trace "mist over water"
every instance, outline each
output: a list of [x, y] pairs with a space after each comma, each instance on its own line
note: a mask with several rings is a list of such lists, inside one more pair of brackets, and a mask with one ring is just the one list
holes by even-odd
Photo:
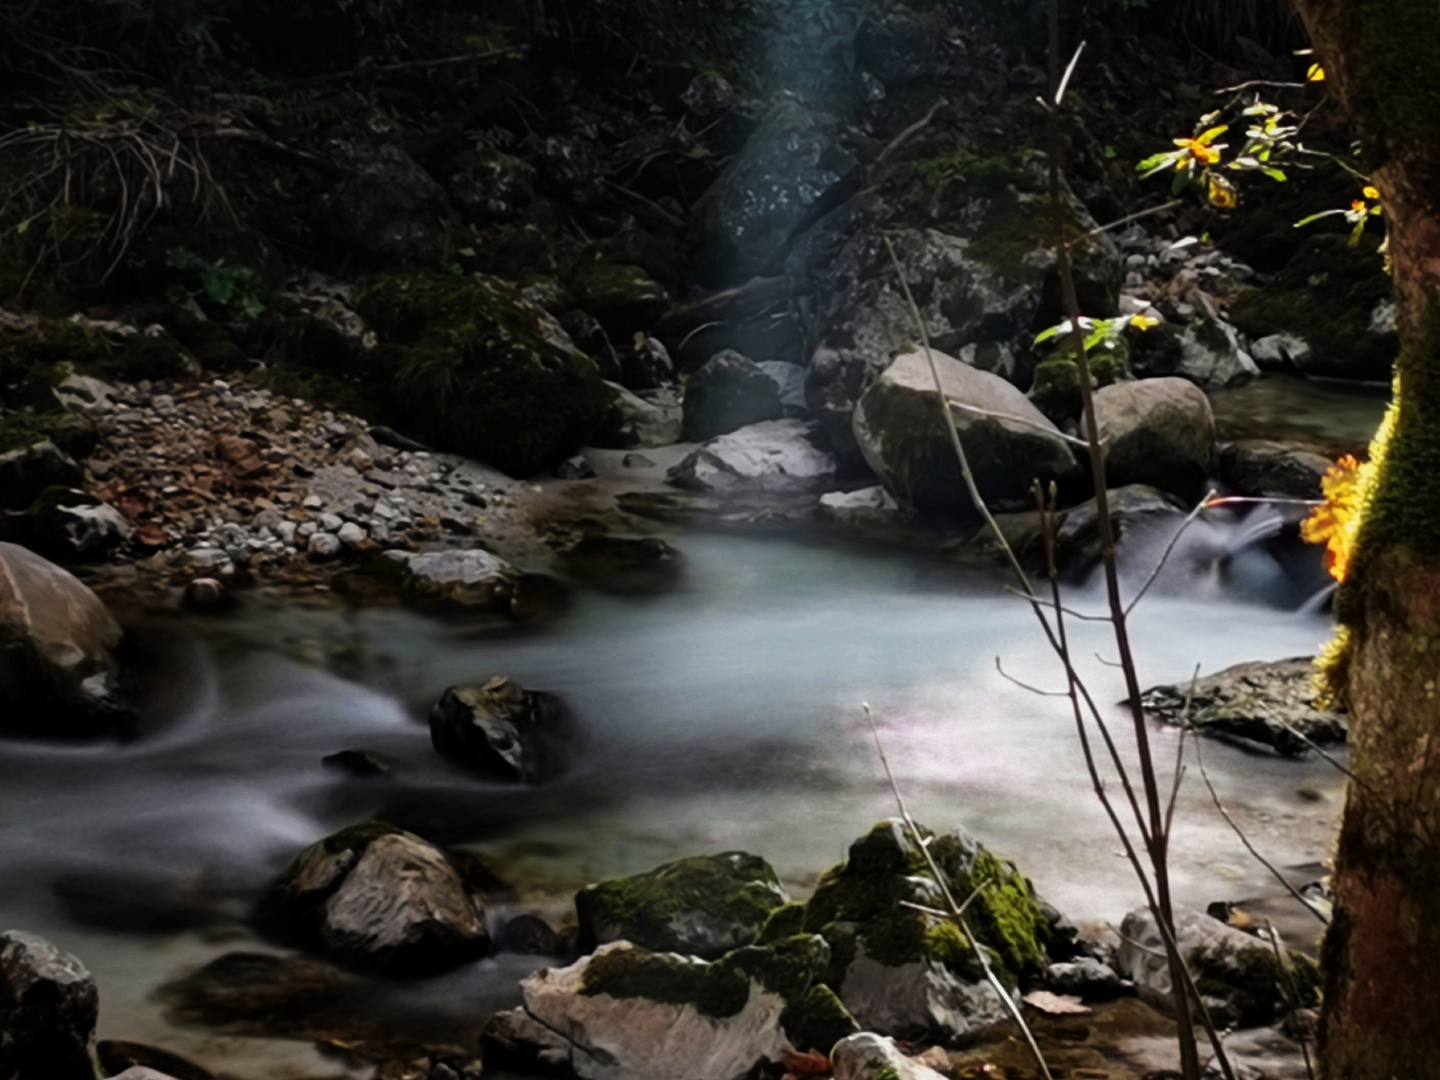
[[[177, 717], [135, 743], [78, 748], [0, 743], [0, 922], [48, 933], [96, 968], [119, 1036], [157, 1023], [143, 995], [174, 968], [220, 950], [178, 934], [166, 962], [156, 955], [158, 937], [82, 929], [70, 916], [88, 886], [142, 898], [144, 882], [187, 883], [238, 916], [301, 846], [342, 825], [378, 815], [447, 843], [468, 844], [518, 875], [528, 896], [553, 882], [554, 902], [535, 908], [559, 917], [569, 891], [586, 880], [643, 870], [680, 855], [739, 848], [765, 856], [800, 895], [873, 822], [895, 811], [860, 704], [870, 703], [910, 810], [932, 828], [961, 823], [1032, 876], [1043, 894], [1077, 921], [1117, 922], [1141, 898], [1085, 772], [1067, 702], [1020, 688], [996, 669], [1041, 689], [1059, 689], [1063, 677], [1026, 604], [990, 579], [920, 558], [772, 538], [697, 533], [679, 540], [685, 567], [679, 587], [651, 598], [588, 593], [546, 630], [496, 633], [389, 609], [347, 613], [260, 609], [239, 615], [235, 641], [215, 651], [193, 643], [174, 658], [190, 689]], [[1185, 538], [1133, 619], [1142, 685], [1179, 681], [1238, 662], [1309, 654], [1330, 634], [1328, 617], [1298, 611], [1302, 575], [1264, 551], [1271, 527], [1253, 516], [1234, 525], [1203, 525]], [[566, 697], [591, 733], [575, 773], [550, 786], [531, 790], [480, 781], [434, 754], [423, 714], [448, 685], [481, 681], [499, 673]], [[1272, 861], [1288, 867], [1324, 858], [1342, 778], [1320, 761], [1285, 761], [1207, 742], [1206, 761], [1223, 798]], [[1174, 850], [1176, 895], [1188, 905], [1277, 893], [1223, 824], [1193, 768], [1182, 785]], [[1106, 623], [1070, 621], [1075, 655], [1102, 706], [1124, 696]], [[347, 748], [369, 749], [394, 761], [393, 777], [361, 780], [321, 765], [322, 756]], [[344, 642], [350, 680], [284, 655], [311, 640]], [[460, 977], [476, 996], [512, 994], [516, 973], [491, 960]], [[1148, 537], [1127, 551], [1132, 590], [1168, 537]], [[1070, 594], [1069, 603], [1099, 613], [1102, 594], [1093, 583]], [[1171, 766], [1176, 734], [1152, 727], [1157, 760]], [[1117, 740], [1130, 745], [1129, 721], [1117, 705], [1109, 710]]]

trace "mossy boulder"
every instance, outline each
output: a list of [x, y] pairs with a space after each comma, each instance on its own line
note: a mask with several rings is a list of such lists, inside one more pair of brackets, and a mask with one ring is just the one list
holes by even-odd
[[1132, 484], [1146, 484], [1193, 501], [1203, 494], [1214, 456], [1215, 427], [1211, 406], [1205, 393], [1186, 379], [1158, 378], [1107, 386], [1096, 391], [1094, 400], [1099, 436], [1105, 447], [1106, 485], [1117, 487]]
[[778, 1063], [785, 1052], [800, 1049], [827, 1053], [834, 1042], [857, 1031], [855, 1022], [819, 982], [830, 955], [825, 941], [815, 935], [798, 935], [765, 947], [743, 947], [712, 963], [678, 954], [653, 952], [628, 942], [611, 942], [570, 967], [538, 971], [521, 983], [525, 1007], [495, 1016], [482, 1036], [487, 1062], [505, 1066], [562, 1065], [587, 1080], [668, 1080], [683, 1076], [703, 1080], [734, 1080], [750, 1074], [758, 1062]]
[[686, 379], [684, 388], [682, 432], [687, 441], [702, 441], [732, 432], [751, 424], [781, 419], [783, 410], [778, 383], [754, 362], [730, 349], [717, 354]]
[[[947, 402], [981, 497], [994, 509], [1012, 509], [1033, 505], [1032, 486], [1036, 480], [1058, 482], [1064, 500], [1083, 496], [1083, 483], [1075, 456], [1057, 428], [1020, 391], [1000, 377], [972, 368], [951, 356], [933, 354]], [[977, 513], [969, 497], [938, 402], [931, 368], [923, 352], [910, 348], [900, 354], [856, 404], [853, 421], [854, 438], [868, 464], [898, 501], [922, 510], [971, 516]]]
[[570, 455], [597, 431], [614, 401], [594, 362], [579, 352], [543, 312], [509, 283], [493, 277], [397, 272], [369, 280], [355, 299], [355, 308], [381, 339], [376, 361], [391, 368], [393, 398], [414, 431], [430, 444], [483, 459], [512, 475], [527, 476]]
[[1306, 375], [1388, 382], [1400, 344], [1394, 327], [1393, 284], [1372, 239], [1352, 247], [1344, 236], [1320, 235], [1307, 240], [1283, 270], [1267, 283], [1236, 297], [1229, 314], [1239, 329], [1255, 338], [1284, 333], [1302, 339], [1310, 348], [1296, 364]]
[[865, 1029], [901, 1037], [967, 1037], [1004, 1015], [1003, 1004], [986, 980], [975, 948], [979, 945], [1000, 980], [1013, 987], [1044, 968], [1049, 924], [1027, 879], [1009, 863], [994, 856], [962, 829], [939, 835], [920, 829], [956, 903], [972, 898], [965, 917], [974, 942], [952, 921], [905, 905], [910, 903], [943, 910], [946, 900], [915, 840], [902, 820], [893, 819], [879, 824], [851, 845], [848, 861], [826, 872], [804, 909], [803, 930], [823, 936], [832, 948], [825, 980]]
[[[1035, 367], [1029, 398], [1047, 417], [1059, 423], [1078, 418], [1082, 408], [1078, 363], [1075, 358], [1073, 341], [1067, 338], [1043, 354], [1044, 358]], [[1123, 337], [1111, 337], [1086, 350], [1086, 358], [1090, 368], [1092, 389], [1109, 386], [1129, 377], [1129, 346]]]
[[771, 914], [789, 901], [773, 869], [764, 859], [741, 852], [729, 852], [713, 856], [694, 856], [667, 863], [650, 872], [587, 886], [576, 897], [582, 948], [590, 949], [612, 941], [626, 940], [659, 951], [714, 958], [753, 942]]

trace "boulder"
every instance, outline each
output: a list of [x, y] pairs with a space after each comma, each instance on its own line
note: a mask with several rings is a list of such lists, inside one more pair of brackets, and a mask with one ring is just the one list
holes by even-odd
[[161, 1048], [141, 1043], [110, 1039], [97, 1043], [96, 1052], [103, 1074], [112, 1078], [126, 1076], [133, 1080], [153, 1080], [158, 1077], [162, 1080], [216, 1080], [213, 1073], [181, 1056]]
[[[932, 908], [944, 905], [943, 895], [914, 839], [899, 818], [880, 823], [851, 845], [848, 861], [825, 872], [799, 920], [804, 932], [821, 934], [831, 946], [832, 958], [825, 980], [864, 1029], [900, 1038], [941, 1040], [969, 1038], [1006, 1015], [1004, 1004], [985, 977], [974, 946], [952, 921], [903, 904], [907, 902]], [[938, 836], [922, 829], [931, 853], [957, 902], [974, 896], [967, 911], [968, 924], [998, 977], [1011, 987], [1043, 970], [1049, 922], [1039, 907], [1029, 881], [1010, 864], [995, 857], [966, 832], [960, 829]], [[760, 942], [788, 929], [782, 908], [762, 933]]]
[[335, 228], [343, 243], [365, 256], [390, 260], [437, 257], [444, 243], [445, 190], [418, 164], [397, 147], [384, 147], [373, 157], [358, 163], [335, 200]]
[[633, 345], [619, 357], [624, 385], [639, 390], [654, 389], [670, 384], [675, 379], [675, 365], [665, 345], [657, 338], [638, 333], [633, 337]]
[[[1319, 972], [1314, 960], [1292, 951], [1284, 967], [1271, 944], [1199, 912], [1179, 908], [1174, 915], [1176, 943], [1217, 1026], [1255, 1027], [1275, 1022], [1294, 1004], [1313, 1005], [1317, 999]], [[1171, 984], [1163, 937], [1149, 908], [1139, 908], [1127, 914], [1120, 928], [1119, 966], [1121, 974], [1133, 980], [1140, 998], [1160, 1011], [1173, 1012]], [[1291, 1000], [1298, 993], [1299, 1003]]]
[[598, 320], [613, 341], [630, 340], [635, 333], [648, 330], [670, 305], [670, 298], [664, 287], [652, 279], [642, 267], [596, 262], [585, 265], [575, 276], [575, 289], [582, 307]]
[[604, 424], [594, 437], [594, 445], [608, 449], [654, 448], [671, 445], [680, 441], [682, 434], [682, 419], [680, 409], [650, 401], [615, 383], [606, 383], [614, 395], [614, 404]]
[[905, 524], [909, 516], [883, 486], [874, 486], [850, 492], [829, 492], [820, 497], [817, 509], [818, 517], [847, 527], [876, 532], [893, 532]]
[[582, 950], [623, 939], [657, 952], [674, 952], [710, 960], [753, 943], [769, 915], [789, 900], [772, 867], [759, 857], [741, 852], [728, 852], [713, 856], [695, 856], [667, 863], [650, 872], [587, 886], [576, 896]]
[[565, 458], [587, 442], [601, 426], [613, 400], [593, 360], [577, 350], [558, 324], [506, 281], [481, 275], [463, 276], [396, 271], [372, 279], [355, 297], [355, 308], [379, 336], [375, 362], [391, 375], [391, 398], [418, 438], [437, 447], [479, 458], [515, 476], [528, 476]]
[[11, 733], [52, 737], [78, 737], [129, 733], [135, 721], [120, 686], [120, 671], [114, 653], [123, 636], [119, 626], [95, 593], [66, 571], [26, 549], [0, 541], [0, 701], [4, 706], [0, 728]]
[[1315, 499], [1323, 498], [1321, 481], [1333, 463], [1324, 455], [1280, 442], [1260, 439], [1244, 439], [1220, 445], [1218, 454], [1220, 478], [1229, 489], [1243, 496]]
[[[921, 211], [935, 222], [928, 227], [895, 227], [896, 210], [862, 196], [820, 223], [797, 249], [786, 271], [808, 280], [815, 297], [815, 345], [808, 362], [806, 387], [809, 406], [840, 455], [858, 458], [850, 426], [855, 403], [901, 347], [917, 340], [914, 317], [900, 287], [885, 239], [890, 238], [924, 322], [932, 347], [1026, 389], [1031, 384], [1030, 336], [1063, 320], [1057, 266], [1049, 241], [1047, 198], [1027, 174], [1007, 168], [998, 192], [992, 183], [916, 185], [917, 190], [931, 192], [939, 204]], [[1121, 275], [1120, 253], [1102, 233], [1076, 253], [1075, 272], [1083, 309], [1096, 318], [1116, 315]], [[1066, 212], [1080, 233], [1096, 227], [1080, 202], [1066, 193]]]
[[870, 1032], [859, 1032], [837, 1043], [831, 1053], [832, 1074], [835, 1080], [943, 1080], [942, 1074], [901, 1052], [893, 1040]]
[[0, 934], [0, 1077], [4, 1080], [93, 1080], [94, 1072], [89, 1055], [98, 1017], [98, 993], [95, 980], [79, 960], [39, 936], [14, 929]]
[[46, 439], [28, 447], [0, 455], [0, 510], [22, 511], [28, 508], [46, 489], [56, 486], [64, 488], [83, 488], [85, 481], [85, 471], [74, 459], [58, 448], [54, 442]]
[[824, 210], [837, 205], [858, 186], [864, 172], [857, 158], [843, 144], [841, 125], [835, 118], [812, 112], [794, 98], [784, 98], [771, 108], [743, 148], [697, 202], [693, 213], [698, 251], [704, 255], [699, 274], [709, 286], [739, 282], [776, 269], [794, 235]]
[[279, 915], [310, 942], [336, 958], [371, 969], [398, 974], [419, 974], [443, 971], [486, 954], [490, 944], [483, 902], [452, 855], [418, 837], [380, 821], [350, 827], [302, 850], [274, 888], [271, 900]]
[[777, 381], [752, 361], [736, 352], [727, 350], [714, 356], [685, 381], [683, 401], [683, 438], [688, 441], [704, 441], [749, 425], [782, 418], [781, 389]]
[[1239, 664], [1190, 683], [1151, 687], [1140, 697], [1147, 713], [1170, 724], [1182, 723], [1187, 699], [1190, 699], [1189, 724], [1201, 732], [1262, 744], [1285, 756], [1302, 756], [1311, 749], [1311, 743], [1326, 745], [1345, 742], [1348, 733], [1344, 714], [1316, 706], [1315, 666], [1313, 658], [1301, 657], [1278, 661]]
[[428, 718], [432, 742], [438, 752], [484, 774], [534, 785], [554, 780], [567, 771], [579, 728], [573, 714], [561, 699], [549, 693], [528, 690], [508, 677], [496, 676], [482, 686], [451, 686], [431, 709]]
[[1081, 957], [1076, 960], [1051, 964], [1045, 970], [1045, 987], [1056, 994], [1077, 996], [1085, 1000], [1108, 1000], [1119, 996], [1129, 989], [1118, 973], [1107, 964], [1093, 957]]
[[529, 1071], [535, 1067], [567, 1069], [584, 1080], [740, 1080], [762, 1063], [778, 1063], [785, 1052], [810, 1048], [826, 1054], [835, 1041], [856, 1031], [853, 1020], [832, 1008], [825, 1024], [811, 1004], [830, 952], [821, 938], [797, 935], [771, 947], [740, 948], [714, 963], [674, 954], [655, 953], [624, 941], [608, 944], [569, 967], [536, 971], [521, 983], [524, 1007], [495, 1015], [482, 1036], [487, 1063]]
[[1174, 375], [1190, 380], [1203, 389], [1218, 389], [1246, 382], [1259, 374], [1259, 369], [1252, 358], [1242, 349], [1235, 327], [1221, 320], [1205, 317], [1188, 324], [1180, 335], [1178, 363], [1173, 371], [1151, 370], [1152, 375]]
[[409, 594], [421, 600], [439, 601], [458, 606], [509, 612], [516, 596], [520, 578], [519, 571], [503, 559], [479, 548], [463, 550], [449, 550], [428, 552], [386, 551], [380, 558], [381, 567], [395, 577]]
[[[1177, 497], [1144, 485], [1128, 485], [1107, 492], [1112, 529], [1117, 545], [1123, 545], [1127, 539], [1145, 537], [1159, 530], [1176, 528], [1186, 515], [1186, 506]], [[1056, 531], [1056, 552], [1062, 569], [1071, 574], [1085, 574], [1100, 560], [1099, 514], [1097, 500], [1091, 499], [1065, 511]]]
[[1158, 378], [1105, 385], [1094, 393], [1094, 402], [1099, 436], [1105, 448], [1106, 485], [1146, 484], [1193, 501], [1203, 494], [1214, 451], [1214, 421], [1209, 401], [1204, 392], [1186, 379]]
[[837, 470], [835, 459], [815, 445], [815, 427], [801, 420], [775, 420], [748, 426], [705, 443], [668, 471], [666, 478], [669, 483], [692, 491], [720, 495], [756, 492], [790, 493], [822, 490], [833, 484]]
[[[1063, 495], [1073, 498], [1082, 481], [1079, 465], [1059, 430], [1014, 387], [998, 376], [976, 370], [938, 351], [934, 356], [947, 402], [979, 491], [991, 509], [1012, 509], [1033, 504], [1032, 484], [1037, 480], [1058, 482]], [[934, 381], [923, 351], [909, 350], [902, 352], [860, 400], [854, 411], [854, 436], [865, 460], [900, 502], [926, 511], [975, 514], [937, 402]]]
[[128, 519], [118, 510], [83, 490], [52, 487], [47, 489], [26, 511], [0, 514], [0, 538], [10, 540], [58, 559], [73, 561], [101, 557], [125, 543], [134, 531]]

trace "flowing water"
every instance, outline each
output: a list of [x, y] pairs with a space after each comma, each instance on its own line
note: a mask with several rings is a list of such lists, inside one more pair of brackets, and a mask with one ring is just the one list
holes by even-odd
[[[1116, 923], [1141, 897], [1087, 778], [1066, 702], [1018, 687], [997, 669], [1042, 689], [1059, 687], [1060, 673], [1026, 605], [991, 579], [918, 557], [774, 537], [698, 533], [678, 538], [685, 569], [674, 589], [644, 598], [587, 592], [544, 630], [498, 631], [384, 608], [352, 612], [257, 607], [226, 626], [223, 639], [191, 637], [170, 659], [177, 685], [165, 721], [134, 743], [77, 748], [6, 742], [0, 750], [0, 923], [40, 931], [81, 956], [101, 981], [102, 1035], [154, 1041], [250, 1077], [332, 1075], [344, 1071], [301, 1045], [175, 1030], [148, 996], [161, 982], [231, 948], [261, 949], [243, 921], [256, 892], [303, 845], [342, 825], [376, 815], [484, 854], [521, 892], [517, 908], [563, 917], [568, 893], [584, 881], [643, 870], [680, 855], [740, 848], [765, 856], [801, 896], [856, 836], [895, 809], [861, 706], [872, 706], [890, 762], [915, 817], [937, 828], [961, 822], [994, 849], [1016, 860], [1052, 902], [1080, 923]], [[1143, 685], [1181, 680], [1237, 662], [1309, 654], [1329, 635], [1328, 617], [1299, 609], [1303, 590], [1263, 543], [1274, 528], [1256, 519], [1201, 524], [1186, 537], [1133, 621]], [[567, 697], [592, 733], [581, 767], [556, 785], [529, 790], [486, 783], [451, 767], [431, 750], [423, 713], [446, 686], [500, 673]], [[1204, 758], [1221, 796], [1260, 848], [1302, 882], [1318, 876], [1341, 795], [1340, 776], [1319, 760], [1286, 761], [1207, 741]], [[1174, 848], [1176, 896], [1186, 905], [1278, 894], [1216, 813], [1192, 759], [1180, 792]], [[471, 1033], [488, 1010], [511, 1000], [529, 959], [502, 956], [439, 979], [409, 983], [376, 1001], [376, 1012]], [[1072, 622], [1076, 656], [1102, 704], [1123, 697], [1106, 624]], [[367, 748], [394, 761], [393, 776], [362, 780], [320, 765], [321, 756], [346, 748]], [[172, 898], [202, 896], [208, 925], [187, 927]], [[1172, 729], [1152, 728], [1157, 759], [1168, 769], [1177, 745]], [[1137, 581], [1164, 537], [1127, 554]], [[1128, 724], [1119, 706], [1108, 709], [1118, 741], [1129, 746]], [[1082, 588], [1070, 603], [1098, 611], [1100, 593]]]

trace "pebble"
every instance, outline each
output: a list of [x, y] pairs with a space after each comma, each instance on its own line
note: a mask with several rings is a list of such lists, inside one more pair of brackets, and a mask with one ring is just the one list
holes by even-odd
[[308, 550], [311, 557], [317, 559], [328, 559], [333, 558], [339, 554], [341, 549], [341, 541], [337, 536], [327, 533], [315, 533], [309, 537]]

